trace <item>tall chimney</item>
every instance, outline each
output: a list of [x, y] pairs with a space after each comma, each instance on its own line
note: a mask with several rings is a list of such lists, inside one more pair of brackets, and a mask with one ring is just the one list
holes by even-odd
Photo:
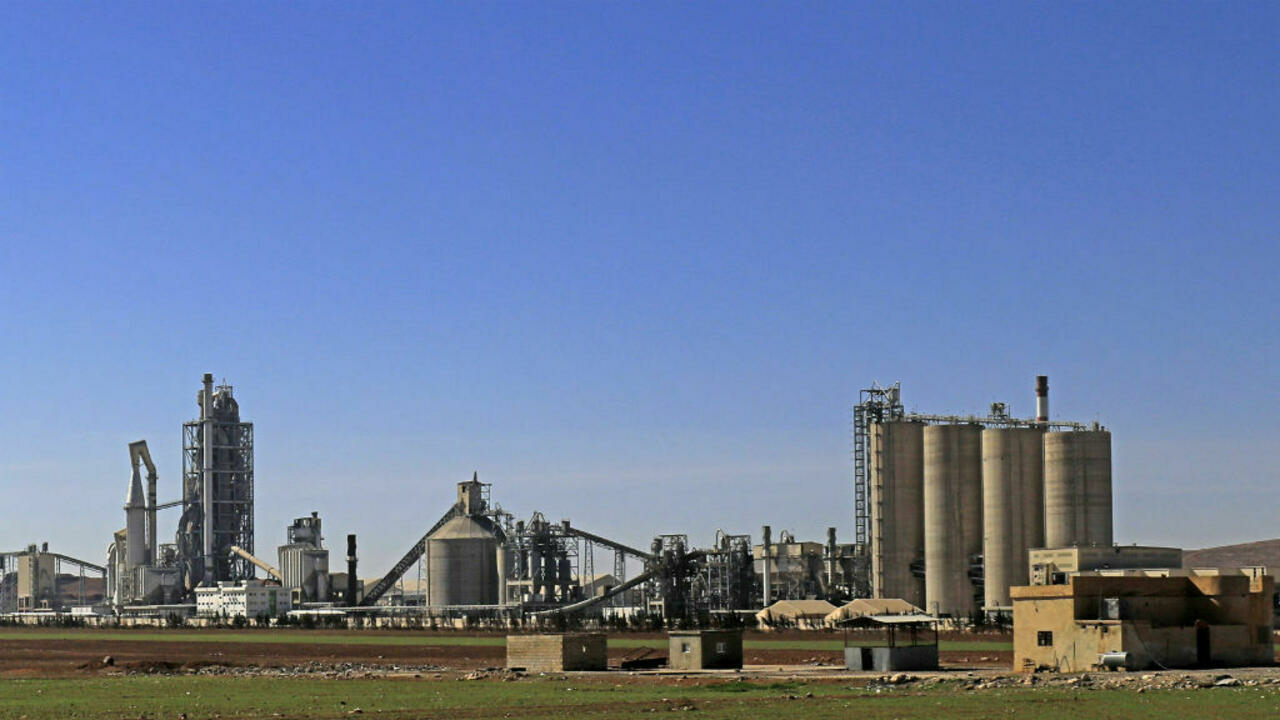
[[771, 551], [771, 527], [765, 524], [762, 528], [763, 562], [763, 606], [767, 608], [771, 603], [771, 567], [772, 562]]
[[357, 543], [355, 534], [348, 534], [347, 539], [347, 571], [348, 575], [347, 596], [347, 606], [357, 606], [358, 579], [357, 581]]
[[1048, 377], [1045, 375], [1039, 375], [1036, 379], [1036, 419], [1040, 422], [1047, 422], [1049, 418], [1048, 383]]
[[837, 552], [836, 531], [836, 527], [828, 527], [827, 532], [827, 575], [828, 593], [834, 595], [837, 579]]

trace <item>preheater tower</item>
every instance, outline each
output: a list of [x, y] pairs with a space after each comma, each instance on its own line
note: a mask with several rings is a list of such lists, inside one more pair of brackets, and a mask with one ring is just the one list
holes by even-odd
[[182, 569], [184, 589], [189, 593], [197, 586], [254, 577], [254, 567], [248, 560], [230, 553], [231, 546], [237, 546], [252, 554], [254, 550], [254, 511], [253, 424], [241, 422], [238, 404], [229, 385], [214, 387], [212, 374], [205, 373], [197, 400], [201, 413], [200, 418], [183, 424], [183, 513], [176, 539]]

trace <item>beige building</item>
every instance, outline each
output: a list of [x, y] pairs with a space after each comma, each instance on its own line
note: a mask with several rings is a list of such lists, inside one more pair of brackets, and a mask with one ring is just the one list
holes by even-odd
[[1120, 569], [1180, 569], [1183, 564], [1182, 550], [1178, 548], [1143, 546], [1099, 546], [1086, 545], [1047, 549], [1033, 549], [1028, 552], [1030, 585], [1063, 584], [1070, 573], [1082, 571]]
[[1273, 578], [1258, 569], [1187, 570], [1161, 569], [1086, 571], [1066, 576], [1066, 584], [1013, 587], [1014, 669], [1044, 668], [1072, 673], [1111, 665], [1129, 668], [1269, 665], [1274, 663], [1272, 620]]

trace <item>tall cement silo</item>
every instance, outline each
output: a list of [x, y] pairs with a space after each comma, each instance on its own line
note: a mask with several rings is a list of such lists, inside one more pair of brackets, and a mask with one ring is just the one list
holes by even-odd
[[1045, 547], [1063, 547], [1075, 545], [1112, 546], [1111, 434], [1104, 430], [1047, 433], [1044, 440], [1045, 506]]
[[916, 606], [924, 606], [924, 582], [911, 573], [911, 564], [924, 556], [923, 484], [924, 466], [923, 435], [925, 426], [921, 423], [892, 421], [872, 424], [871, 431], [870, 473], [872, 572], [872, 593], [876, 598], [900, 598]]
[[974, 590], [969, 578], [969, 556], [982, 552], [982, 429], [976, 425], [931, 425], [923, 430], [924, 468], [925, 586], [926, 610], [959, 617], [971, 614], [975, 608]]
[[460, 515], [451, 519], [429, 536], [426, 542], [428, 602], [431, 606], [464, 605], [492, 605], [498, 603], [498, 570], [497, 559], [500, 542], [497, 530], [488, 518], [478, 515]]
[[1010, 585], [1026, 585], [1029, 581], [1027, 550], [1043, 546], [1044, 522], [1043, 430], [1035, 428], [993, 428], [982, 431], [982, 485], [983, 507], [984, 605], [989, 608], [1011, 606]]

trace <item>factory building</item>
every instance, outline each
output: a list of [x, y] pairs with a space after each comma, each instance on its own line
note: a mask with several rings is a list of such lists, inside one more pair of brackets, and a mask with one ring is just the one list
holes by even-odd
[[1183, 567], [1183, 551], [1177, 548], [1140, 546], [1074, 546], [1065, 548], [1043, 549], [1034, 549], [1029, 552], [1028, 581], [1020, 584], [1036, 585], [1066, 584], [1071, 573], [1098, 570], [1127, 569], [1178, 569]]
[[945, 617], [968, 618], [980, 612], [1008, 612], [1011, 604], [1009, 588], [1029, 582], [1028, 552], [1034, 548], [1112, 546], [1111, 435], [1100, 426], [1049, 420], [1047, 377], [1039, 376], [1036, 385], [1036, 417], [1024, 419], [1011, 417], [1004, 403], [993, 403], [987, 417], [906, 413], [899, 386], [863, 390], [854, 414], [855, 526], [854, 595], [900, 599]]
[[63, 611], [73, 606], [101, 602], [103, 598], [105, 568], [48, 550], [48, 543], [29, 544], [25, 549], [13, 552], [0, 552], [0, 613], [40, 610]]
[[317, 512], [312, 512], [309, 517], [296, 518], [286, 530], [287, 543], [278, 547], [279, 577], [282, 586], [291, 593], [291, 601], [294, 606], [300, 606], [304, 603], [329, 602], [331, 593], [331, 580], [329, 572], [329, 551], [323, 547], [322, 522]]
[[791, 531], [780, 531], [777, 541], [773, 540], [771, 526], [763, 526], [762, 531], [762, 543], [752, 548], [753, 574], [761, 583], [761, 604], [766, 606], [777, 600], [822, 599], [842, 599], [850, 595], [855, 569], [856, 547], [852, 544], [840, 544], [836, 542], [836, 528], [828, 528], [826, 543], [810, 541], [797, 541]]
[[220, 582], [212, 587], [198, 587], [195, 592], [197, 617], [227, 619], [239, 617], [250, 619], [261, 617], [273, 618], [291, 610], [289, 594], [279, 586], [269, 585], [257, 580], [238, 582]]
[[1068, 575], [1064, 584], [1015, 587], [1012, 591], [1014, 631], [1014, 669], [1077, 672], [1105, 668], [1143, 669], [1269, 665], [1274, 663], [1272, 602], [1275, 591], [1274, 579], [1260, 569], [1187, 570], [1175, 569], [1084, 571]]

